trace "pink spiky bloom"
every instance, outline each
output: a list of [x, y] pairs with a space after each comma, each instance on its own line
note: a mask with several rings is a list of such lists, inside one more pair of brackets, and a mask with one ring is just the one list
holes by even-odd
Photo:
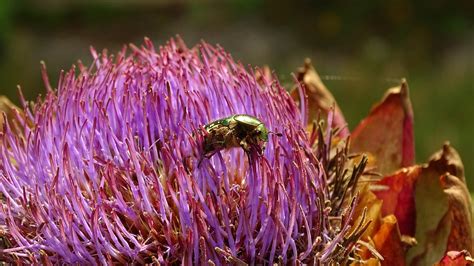
[[[132, 46], [131, 55], [124, 49], [116, 57], [97, 54], [93, 49], [94, 64], [90, 67], [80, 66], [62, 75], [56, 90], [52, 90], [46, 77], [47, 95], [30, 109], [24, 104], [25, 117], [18, 116], [21, 133], [6, 124], [0, 136], [0, 235], [4, 241], [0, 243], [0, 258], [10, 262], [36, 263], [40, 262], [92, 264], [125, 263], [204, 263], [211, 261], [217, 264], [233, 263], [312, 262], [328, 263], [345, 261], [355, 244], [344, 237], [349, 233], [354, 200], [347, 208], [331, 209], [331, 200], [337, 199], [328, 187], [328, 178], [332, 177], [329, 160], [330, 134], [308, 137], [305, 132], [305, 109], [299, 108], [275, 78], [263, 78], [258, 81], [248, 69], [237, 63], [221, 48], [203, 43], [189, 50], [179, 38], [156, 50], [148, 39], [142, 48]], [[211, 121], [237, 113], [253, 115], [261, 119], [270, 130], [283, 133], [282, 138], [272, 135], [263, 156], [247, 156], [242, 149], [224, 150], [198, 166], [202, 151], [200, 128]], [[337, 195], [339, 207], [343, 199]]]

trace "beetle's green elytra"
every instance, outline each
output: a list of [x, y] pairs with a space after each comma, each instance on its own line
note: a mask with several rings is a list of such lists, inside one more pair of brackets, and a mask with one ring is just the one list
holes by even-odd
[[204, 126], [206, 133], [204, 137], [203, 145], [204, 157], [209, 158], [215, 153], [221, 150], [236, 147], [241, 147], [245, 152], [249, 153], [254, 148], [259, 154], [263, 154], [266, 142], [268, 141], [269, 132], [264, 123], [256, 117], [244, 114], [238, 114], [216, 120]]

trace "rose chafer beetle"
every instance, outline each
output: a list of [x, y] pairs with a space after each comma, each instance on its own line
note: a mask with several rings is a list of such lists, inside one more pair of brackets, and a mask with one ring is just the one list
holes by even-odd
[[[253, 150], [257, 151], [262, 156], [269, 134], [274, 133], [268, 130], [263, 122], [257, 118], [246, 114], [238, 114], [214, 121], [204, 126], [205, 132], [203, 144], [203, 152], [204, 157], [209, 158], [213, 156], [218, 151], [235, 147], [241, 147], [248, 155]], [[282, 136], [279, 133], [277, 135]]]

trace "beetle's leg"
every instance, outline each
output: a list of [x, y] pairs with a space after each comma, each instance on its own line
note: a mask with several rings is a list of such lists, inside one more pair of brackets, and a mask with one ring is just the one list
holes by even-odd
[[239, 144], [244, 150], [244, 151], [248, 153], [249, 151], [250, 153], [250, 146], [247, 142], [245, 137], [244, 139], [241, 140]]
[[[219, 149], [217, 150], [211, 151], [207, 153], [203, 154], [198, 163], [198, 167], [200, 167], [201, 164], [204, 159], [204, 158], [208, 159], [208, 160], [218, 152], [221, 150]], [[221, 144], [225, 143], [222, 141], [221, 141], [222, 143], [218, 142]]]
[[260, 155], [263, 156], [266, 146], [266, 142], [265, 144], [264, 142], [260, 149]]
[[198, 163], [198, 167], [199, 169], [202, 162], [204, 159], [205, 158], [209, 160], [216, 152], [217, 154], [217, 151], [215, 151], [209, 154], [204, 154], [200, 159]]
[[265, 147], [265, 144], [263, 144], [263, 147], [261, 147], [258, 145], [252, 145], [252, 142], [249, 143], [247, 140], [250, 138], [253, 138], [250, 136], [246, 136], [245, 138], [240, 141], [239, 145], [243, 148], [246, 153], [250, 153], [251, 148], [253, 147], [257, 150], [258, 154], [258, 155], [263, 156], [264, 151]]
[[198, 168], [200, 168], [202, 162], [205, 156], [202, 156], [199, 161], [198, 164]]

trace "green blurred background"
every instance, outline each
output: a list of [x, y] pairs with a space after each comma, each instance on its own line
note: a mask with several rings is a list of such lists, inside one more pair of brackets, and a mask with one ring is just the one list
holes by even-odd
[[379, 100], [387, 88], [394, 86], [399, 78], [406, 77], [409, 83], [415, 115], [417, 162], [423, 162], [448, 139], [459, 151], [464, 161], [468, 182], [474, 189], [474, 140], [474, 103], [473, 49], [474, 45], [474, 1], [409, 1], [405, 0], [371, 1], [291, 1], [286, 2], [264, 1], [192, 1], [111, 0], [85, 1], [35, 0], [25, 1], [1, 0], [0, 5], [0, 91], [18, 104], [16, 85], [20, 83], [27, 99], [34, 99], [45, 91], [40, 75], [40, 59], [46, 62], [51, 82], [55, 85], [60, 69], [68, 69], [79, 59], [86, 63], [90, 62], [89, 45], [101, 50], [105, 48], [114, 53], [127, 43], [141, 44], [144, 36], [148, 36], [157, 44], [163, 43], [169, 38], [179, 33], [190, 47], [203, 39], [211, 43], [219, 43], [236, 58], [247, 64], [272, 66], [285, 84], [291, 83], [291, 75], [306, 57], [310, 57], [321, 76], [338, 76], [325, 81], [338, 100], [352, 129], [367, 114], [372, 104]]

